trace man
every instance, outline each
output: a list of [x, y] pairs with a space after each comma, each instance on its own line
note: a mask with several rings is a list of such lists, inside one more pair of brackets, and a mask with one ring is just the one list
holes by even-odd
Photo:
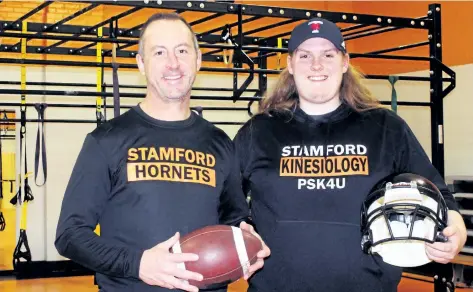
[[442, 231], [449, 241], [425, 245], [429, 259], [442, 263], [449, 262], [462, 248], [466, 239], [466, 229], [455, 201], [405, 121], [390, 110], [382, 108], [360, 81], [361, 75], [351, 67], [343, 36], [335, 24], [324, 19], [315, 18], [298, 25], [292, 32], [288, 46], [287, 68], [283, 71], [273, 89], [261, 102], [261, 113], [255, 116], [242, 127], [234, 139], [246, 191], [251, 191], [252, 218], [258, 232], [271, 248], [271, 257], [265, 261], [265, 267], [251, 278], [249, 291], [305, 291], [395, 292], [401, 276], [401, 269], [383, 262], [379, 255], [366, 255], [361, 250], [360, 214], [362, 203], [376, 183], [392, 173], [410, 172], [423, 176], [435, 183], [442, 192], [448, 206], [448, 227]]
[[[208, 225], [223, 224], [238, 226], [257, 235], [247, 221], [249, 212], [245, 197], [241, 189], [240, 176], [232, 142], [224, 132], [190, 110], [191, 88], [201, 64], [201, 55], [196, 38], [189, 25], [178, 14], [156, 14], [149, 19], [142, 28], [137, 59], [139, 70], [147, 78], [147, 93], [144, 101], [120, 116], [102, 125], [88, 134], [75, 165], [65, 194], [58, 225], [55, 244], [60, 254], [96, 272], [97, 283], [102, 291], [167, 291], [171, 289], [181, 289], [187, 291], [197, 291], [196, 287], [187, 284], [186, 280], [201, 280], [203, 275], [178, 268], [178, 264], [199, 259], [195, 254], [173, 254], [168, 251], [179, 239], [180, 235]], [[263, 266], [263, 258], [270, 254], [267, 246], [260, 252], [258, 261], [250, 267], [248, 277]], [[97, 224], [101, 227], [99, 237], [93, 232]]]

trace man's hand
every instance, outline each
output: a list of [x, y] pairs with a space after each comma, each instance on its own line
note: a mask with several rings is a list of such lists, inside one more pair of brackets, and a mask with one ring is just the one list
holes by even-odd
[[245, 280], [248, 280], [255, 272], [263, 267], [264, 263], [264, 258], [270, 256], [270, 250], [267, 245], [266, 245], [262, 239], [259, 234], [256, 233], [253, 227], [245, 222], [241, 222], [239, 227], [243, 230], [247, 231], [251, 233], [259, 239], [260, 239], [262, 243], [263, 249], [258, 252], [257, 256], [257, 260], [254, 264], [250, 266], [248, 272], [244, 277]]
[[169, 250], [179, 239], [179, 233], [176, 233], [174, 236], [150, 249], [146, 250], [143, 254], [140, 265], [139, 276], [140, 279], [149, 285], [155, 285], [171, 289], [181, 289], [187, 291], [193, 291], [197, 292], [198, 288], [187, 283], [187, 280], [202, 280], [203, 276], [199, 274], [181, 269], [178, 267], [178, 263], [198, 260], [198, 255], [187, 253], [174, 254], [169, 252]]
[[426, 242], [426, 253], [428, 258], [436, 262], [445, 264], [451, 262], [464, 246], [466, 239], [466, 229], [464, 224], [463, 219], [459, 213], [455, 211], [448, 211], [449, 220], [449, 224], [442, 232], [445, 237], [449, 240], [446, 242], [436, 242], [432, 244]]

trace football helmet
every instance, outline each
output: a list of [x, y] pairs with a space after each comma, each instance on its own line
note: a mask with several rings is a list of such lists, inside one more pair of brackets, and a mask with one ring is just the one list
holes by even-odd
[[444, 242], [448, 239], [441, 232], [447, 226], [448, 218], [448, 208], [441, 192], [433, 183], [424, 177], [411, 173], [400, 173], [386, 177], [374, 186], [362, 204], [361, 213], [361, 232], [362, 237], [361, 244], [364, 252], [370, 254], [379, 254], [385, 263], [401, 267], [414, 267], [426, 264], [431, 261], [427, 256], [425, 250], [425, 242], [432, 243], [437, 241]]

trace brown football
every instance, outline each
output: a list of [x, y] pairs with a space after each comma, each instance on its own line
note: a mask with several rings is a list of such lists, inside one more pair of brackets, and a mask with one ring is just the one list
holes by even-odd
[[193, 285], [201, 289], [211, 289], [221, 287], [229, 284], [243, 277], [250, 265], [256, 262], [258, 252], [263, 248], [260, 240], [252, 234], [237, 227], [222, 225], [212, 225], [194, 231], [180, 238], [179, 242], [171, 248], [171, 252], [176, 253], [193, 253], [198, 254], [199, 260], [192, 262], [186, 262], [181, 264], [181, 268], [202, 274], [204, 278], [202, 281], [196, 281], [190, 280], [189, 284]]

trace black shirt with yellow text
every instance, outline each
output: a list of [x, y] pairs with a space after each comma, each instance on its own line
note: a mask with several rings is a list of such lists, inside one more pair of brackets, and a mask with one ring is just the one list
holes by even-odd
[[[124, 114], [98, 127], [87, 135], [70, 177], [62, 205], [55, 244], [60, 254], [96, 272], [97, 283], [102, 291], [169, 291], [164, 288], [149, 286], [139, 279], [139, 266], [143, 251], [163, 242], [179, 231], [182, 236], [196, 229], [209, 225], [218, 224], [237, 225], [249, 217], [246, 199], [242, 191], [239, 170], [232, 141], [224, 132], [193, 112], [189, 118], [183, 121], [166, 122], [154, 119], [143, 112], [138, 105]], [[100, 223], [100, 237], [93, 232]]]

